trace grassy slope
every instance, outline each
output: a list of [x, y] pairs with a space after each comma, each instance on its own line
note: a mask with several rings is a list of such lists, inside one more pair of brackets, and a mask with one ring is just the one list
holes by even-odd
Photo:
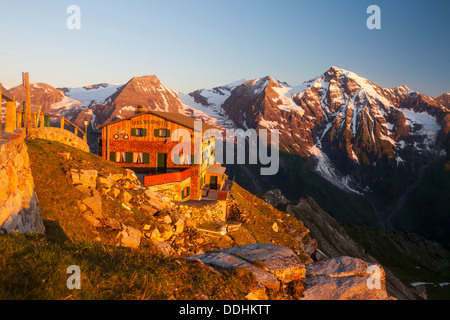
[[[27, 143], [37, 195], [46, 230], [46, 235], [12, 235], [0, 236], [0, 299], [193, 299], [205, 293], [211, 299], [243, 299], [245, 293], [242, 289], [242, 285], [234, 276], [227, 277], [214, 273], [200, 264], [174, 259], [167, 259], [155, 253], [153, 246], [144, 245], [138, 250], [116, 247], [108, 240], [108, 236], [113, 239], [117, 232], [109, 235], [97, 230], [81, 217], [76, 208], [76, 202], [84, 197], [71, 184], [70, 177], [65, 173], [69, 165], [57, 152], [70, 152], [74, 159], [69, 164], [79, 168], [103, 170], [110, 172], [120, 172], [121, 169], [95, 155], [82, 152], [62, 144], [36, 139]], [[145, 219], [136, 212], [130, 214], [123, 212], [121, 207], [112, 203], [104, 203], [103, 212], [129, 225], [139, 227]], [[69, 265], [79, 265], [82, 275], [82, 290], [69, 290], [66, 285], [67, 277], [66, 270]], [[99, 242], [93, 240], [99, 237], [105, 241]]]
[[[242, 209], [249, 213], [250, 222], [242, 224], [247, 229], [256, 241], [260, 243], [274, 243], [291, 248], [296, 252], [303, 261], [306, 261], [308, 258], [300, 247], [298, 240], [294, 239], [294, 235], [305, 235], [302, 239], [302, 243], [307, 244], [310, 239], [309, 232], [302, 222], [295, 218], [285, 213], [274, 208], [258, 197], [252, 194], [235, 183], [232, 192], [232, 196]], [[275, 232], [272, 227], [275, 221], [278, 227], [278, 232]]]

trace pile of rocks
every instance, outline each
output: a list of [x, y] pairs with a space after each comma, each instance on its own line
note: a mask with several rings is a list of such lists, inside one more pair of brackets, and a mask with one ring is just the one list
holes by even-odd
[[[83, 217], [93, 226], [97, 228], [107, 228], [118, 232], [116, 238], [118, 245], [133, 248], [138, 248], [144, 240], [149, 240], [163, 255], [168, 256], [176, 255], [183, 256], [194, 254], [203, 253], [205, 249], [211, 249], [211, 244], [196, 230], [197, 222], [191, 215], [201, 214], [198, 209], [182, 205], [176, 205], [165, 195], [148, 188], [143, 188], [133, 171], [125, 169], [125, 174], [101, 174], [96, 170], [70, 169], [70, 175], [73, 185], [83, 194], [84, 198], [78, 202], [78, 208]], [[138, 229], [124, 224], [111, 217], [107, 216], [102, 210], [104, 201], [118, 201], [125, 210], [131, 211], [135, 209], [143, 213], [148, 221], [143, 227]]]
[[197, 222], [188, 214], [185, 215], [174, 210], [167, 212], [162, 212], [156, 216], [156, 222], [151, 225], [144, 226], [144, 236], [152, 241], [153, 244], [158, 248], [160, 252], [166, 256], [171, 256], [175, 255], [180, 256], [190, 256], [188, 255], [203, 253], [212, 248], [212, 244], [197, 231]]
[[104, 198], [112, 200], [118, 200], [124, 209], [129, 210], [135, 207], [145, 211], [151, 215], [166, 206], [167, 202], [160, 195], [142, 190], [139, 180], [131, 170], [125, 170], [125, 174], [115, 174], [101, 175], [97, 170], [71, 169], [69, 173], [73, 184], [81, 193], [85, 198], [78, 202], [78, 210], [88, 222], [95, 227], [103, 227], [118, 231], [117, 238], [118, 244], [128, 247], [135, 248], [139, 247], [142, 235], [141, 231], [135, 228], [126, 225], [103, 213], [103, 204]]

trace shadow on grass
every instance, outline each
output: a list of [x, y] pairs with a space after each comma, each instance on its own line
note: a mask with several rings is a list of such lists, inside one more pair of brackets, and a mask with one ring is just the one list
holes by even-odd
[[45, 234], [46, 234], [48, 241], [49, 241], [56, 244], [70, 244], [72, 243], [68, 236], [66, 234], [58, 221], [48, 220], [44, 220]]

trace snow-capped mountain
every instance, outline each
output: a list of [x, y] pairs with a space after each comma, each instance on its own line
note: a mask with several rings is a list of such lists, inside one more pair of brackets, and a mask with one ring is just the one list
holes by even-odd
[[234, 123], [226, 116], [222, 107], [224, 103], [230, 96], [232, 91], [238, 86], [244, 83], [246, 80], [242, 79], [223, 86], [217, 87], [210, 89], [205, 89], [197, 90], [188, 94], [179, 93], [180, 100], [184, 105], [185, 114], [193, 116], [197, 118], [201, 118], [211, 124], [226, 128], [234, 128]]
[[163, 86], [155, 75], [151, 76], [134, 77], [125, 84], [118, 84], [104, 83], [86, 86], [79, 88], [62, 88], [61, 90], [65, 92], [65, 98], [60, 102], [52, 105], [52, 109], [69, 118], [76, 124], [81, 125], [86, 118], [94, 131], [96, 126], [105, 122], [127, 117], [135, 113], [135, 109], [138, 105], [142, 105], [154, 110], [158, 110], [170, 112], [181, 112], [185, 109], [176, 92]]
[[[331, 68], [315, 78], [296, 86], [291, 86], [270, 76], [248, 80], [242, 79], [226, 85], [209, 89], [196, 90], [188, 94], [178, 93], [162, 85], [156, 76], [134, 77], [124, 85], [104, 83], [77, 88], [65, 88], [57, 89], [45, 84], [32, 84], [32, 104], [44, 104], [44, 111], [61, 114], [68, 117], [81, 127], [84, 120], [89, 120], [92, 130], [101, 123], [133, 115], [136, 106], [143, 105], [151, 109], [172, 112], [179, 112], [202, 119], [207, 122], [226, 129], [243, 128], [259, 128], [278, 129], [280, 133], [280, 151], [299, 155], [309, 160], [316, 171], [329, 181], [345, 190], [361, 193], [368, 189], [370, 180], [364, 172], [366, 166], [395, 166], [408, 164], [416, 168], [449, 151], [450, 114], [448, 93], [436, 98], [427, 97], [404, 86], [389, 89], [381, 87], [349, 71], [335, 67]], [[25, 99], [22, 85], [10, 90], [16, 95], [18, 101]]]
[[183, 102], [193, 109], [199, 109], [231, 127], [279, 129], [280, 133], [280, 148], [284, 151], [301, 155], [315, 162], [315, 168], [319, 174], [336, 185], [349, 191], [362, 192], [367, 189], [368, 181], [361, 181], [355, 174], [355, 167], [373, 165], [390, 166], [400, 164], [415, 155], [424, 162], [446, 152], [450, 121], [449, 110], [441, 101], [446, 97], [434, 99], [415, 92], [404, 86], [388, 89], [376, 85], [350, 71], [332, 67], [320, 76], [293, 87], [270, 76], [208, 90], [197, 90], [182, 98]]
[[59, 88], [64, 92], [67, 99], [72, 100], [74, 104], [78, 101], [78, 106], [83, 108], [87, 108], [97, 104], [104, 104], [106, 100], [118, 90], [123, 84], [102, 83], [98, 84], [91, 85], [75, 88]]

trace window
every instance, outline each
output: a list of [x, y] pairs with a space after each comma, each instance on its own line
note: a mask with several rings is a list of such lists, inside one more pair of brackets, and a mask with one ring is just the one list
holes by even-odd
[[142, 137], [147, 136], [147, 129], [141, 128], [132, 128], [131, 131], [131, 136]]
[[154, 132], [155, 137], [170, 137], [170, 130], [166, 129], [155, 129]]
[[119, 163], [127, 162], [126, 161], [126, 153], [124, 152], [111, 152], [111, 158], [114, 154], [114, 162]]
[[145, 164], [149, 164], [150, 162], [150, 160], [149, 153], [143, 153], [143, 163]]
[[183, 189], [181, 193], [181, 196], [182, 200], [190, 196], [190, 187], [187, 187]]
[[133, 156], [133, 163], [142, 164], [144, 163], [144, 160], [143, 153], [134, 153]]
[[131, 152], [126, 152], [125, 155], [125, 162], [128, 163], [133, 163], [133, 153]]

